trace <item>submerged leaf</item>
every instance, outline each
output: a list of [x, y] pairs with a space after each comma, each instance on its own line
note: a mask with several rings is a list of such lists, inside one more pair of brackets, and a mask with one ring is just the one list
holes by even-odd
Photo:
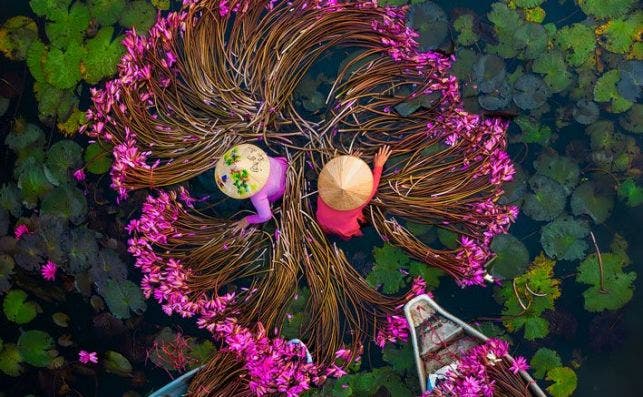
[[643, 84], [643, 61], [634, 60], [632, 61], [625, 62], [619, 67], [620, 75], [620, 79], [617, 85], [617, 90], [620, 95], [627, 100], [632, 101], [637, 101], [641, 93], [641, 87]]
[[585, 255], [588, 245], [585, 240], [589, 233], [589, 227], [585, 222], [571, 218], [564, 218], [553, 221], [543, 227], [540, 241], [543, 248], [548, 256], [561, 260], [573, 261], [581, 258]]
[[610, 215], [614, 205], [613, 200], [613, 192], [610, 190], [600, 189], [596, 183], [590, 182], [585, 182], [576, 188], [571, 198], [570, 204], [573, 214], [577, 216], [583, 214], [589, 215], [595, 223], [599, 224], [604, 222]]
[[573, 116], [576, 121], [581, 124], [586, 125], [591, 124], [597, 120], [599, 116], [600, 110], [598, 106], [595, 102], [586, 99], [582, 99], [577, 102], [574, 107], [573, 112]]
[[71, 185], [65, 184], [55, 188], [43, 197], [41, 205], [41, 210], [43, 214], [48, 214], [58, 216], [69, 220], [75, 224], [81, 223], [85, 218], [88, 206], [83, 192], [79, 189]]
[[100, 175], [106, 173], [110, 168], [112, 164], [112, 153], [110, 147], [101, 142], [102, 143], [94, 143], [89, 145], [85, 150], [84, 158], [87, 171], [91, 173]]
[[511, 234], [502, 234], [494, 237], [490, 246], [492, 252], [496, 255], [491, 265], [491, 271], [492, 275], [505, 279], [511, 279], [523, 273], [526, 269], [529, 263], [529, 253], [523, 243]]
[[513, 99], [516, 105], [522, 109], [527, 110], [535, 109], [545, 104], [545, 103], [550, 95], [550, 91], [543, 81], [543, 80], [533, 74], [524, 74], [514, 83], [514, 94]]
[[63, 240], [62, 246], [64, 250], [68, 255], [67, 271], [72, 274], [77, 274], [87, 269], [98, 262], [98, 245], [96, 241], [97, 234], [83, 225], [83, 226], [72, 228], [67, 239]]
[[619, 122], [620, 126], [627, 131], [638, 134], [643, 133], [643, 104], [635, 103], [632, 107], [627, 113], [620, 117]]
[[568, 157], [559, 155], [558, 153], [552, 151], [550, 152], [544, 152], [535, 160], [533, 164], [538, 174], [543, 175], [552, 179], [559, 183], [565, 190], [568, 196], [570, 194], [579, 181], [580, 171], [578, 164]]
[[47, 159], [45, 165], [48, 178], [51, 183], [57, 186], [61, 185], [69, 180], [69, 170], [74, 169], [79, 167], [81, 163], [82, 147], [74, 141], [65, 139], [57, 142], [47, 151]]
[[15, 265], [15, 263], [12, 257], [6, 254], [0, 254], [0, 294], [3, 294], [11, 288], [11, 278]]
[[117, 281], [109, 279], [106, 283], [104, 287], [99, 291], [105, 300], [111, 313], [117, 318], [122, 319], [130, 318], [132, 314], [140, 314], [145, 311], [146, 305], [139, 287], [129, 280], [123, 280]]
[[553, 368], [560, 367], [562, 364], [561, 359], [557, 352], [551, 349], [542, 347], [536, 352], [530, 361], [530, 367], [532, 368], [534, 377], [538, 379], [543, 379], [548, 371]]
[[53, 358], [48, 351], [54, 347], [54, 341], [50, 335], [45, 332], [38, 330], [30, 330], [21, 334], [18, 340], [17, 346], [20, 353], [25, 362], [37, 367], [47, 367]]
[[529, 179], [529, 184], [533, 192], [526, 195], [522, 209], [526, 215], [537, 221], [548, 221], [552, 220], [562, 212], [565, 206], [566, 193], [562, 185], [548, 177], [541, 175], [536, 175]]
[[34, 85], [34, 91], [38, 104], [38, 108], [41, 118], [46, 118], [51, 117], [55, 118], [66, 119], [71, 113], [73, 108], [78, 106], [78, 99], [72, 90], [61, 90], [45, 82], [36, 81]]
[[33, 302], [27, 300], [27, 294], [21, 290], [14, 289], [8, 292], [4, 298], [3, 307], [4, 313], [8, 320], [18, 324], [25, 324], [30, 322], [37, 316], [37, 305]]

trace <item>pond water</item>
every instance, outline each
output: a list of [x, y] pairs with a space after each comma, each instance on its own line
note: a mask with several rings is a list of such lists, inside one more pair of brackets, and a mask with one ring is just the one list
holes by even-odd
[[[509, 115], [514, 120], [508, 130], [510, 155], [528, 179], [541, 171], [533, 164], [546, 153], [550, 163], [558, 155], [567, 157], [580, 172], [564, 199], [562, 213], [573, 214], [575, 222], [584, 222], [587, 232], [580, 238], [587, 246], [575, 260], [558, 260], [553, 276], [560, 280], [561, 296], [555, 302], [555, 310], [544, 312], [550, 331], [542, 337], [527, 341], [522, 330], [507, 332], [502, 322], [503, 301], [497, 296], [498, 286], [461, 288], [444, 276], [432, 294], [445, 309], [466, 321], [486, 326], [493, 324], [512, 341], [512, 353], [529, 359], [543, 346], [558, 351], [563, 366], [571, 368], [578, 375], [574, 396], [639, 396], [643, 387], [639, 365], [643, 352], [643, 296], [639, 278], [630, 284], [613, 284], [624, 290], [634, 289], [630, 300], [614, 310], [588, 311], [583, 294], [589, 285], [575, 281], [581, 261], [596, 251], [588, 233], [592, 232], [602, 253], [610, 252], [616, 233], [628, 242], [627, 253], [632, 262], [623, 271], [638, 273], [643, 252], [641, 195], [617, 193], [626, 181], [633, 181], [640, 190], [640, 95], [641, 53], [640, 31], [628, 29], [629, 18], [635, 18], [634, 1], [606, 1], [622, 11], [606, 11], [595, 1], [584, 0], [584, 9], [572, 0], [514, 0], [496, 3], [470, 0], [426, 2], [413, 11], [438, 18], [416, 17], [415, 23], [432, 49], [456, 53], [463, 93], [472, 111]], [[137, 213], [144, 194], [132, 194], [131, 201], [117, 204], [104, 170], [78, 184], [87, 202], [80, 222], [99, 232], [96, 259], [105, 264], [97, 270], [89, 263], [85, 272], [59, 276], [53, 285], [42, 280], [37, 267], [18, 265], [10, 272], [0, 265], [0, 299], [10, 290], [25, 290], [38, 315], [22, 324], [0, 315], [0, 397], [69, 395], [84, 396], [144, 396], [180, 373], [161, 369], [150, 355], [155, 339], [165, 326], [184, 333], [202, 346], [203, 356], [194, 348], [194, 364], [208, 355], [207, 335], [190, 320], [166, 316], [153, 300], [135, 314], [115, 318], [92, 285], [107, 282], [99, 274], [110, 272], [138, 284], [141, 276], [126, 253], [125, 222]], [[34, 79], [24, 62], [0, 57], [0, 96], [10, 99], [7, 111], [0, 117], [0, 141], [4, 142], [16, 127], [15, 117], [40, 125], [44, 139], [40, 146], [48, 148], [65, 138], [56, 132], [56, 124], [50, 116], [39, 123], [39, 102], [33, 93]], [[8, 237], [16, 224], [29, 223], [41, 215], [44, 199], [12, 212], [0, 191], [0, 255], [16, 253], [16, 241]], [[334, 240], [364, 277], [371, 271], [374, 262], [372, 250], [384, 244], [372, 227], [364, 227], [364, 236], [347, 242]], [[527, 248], [530, 262], [543, 251], [542, 230], [555, 217], [540, 221], [534, 211], [522, 212], [509, 232]], [[15, 358], [8, 349], [28, 330], [42, 330], [52, 337], [46, 357]], [[0, 154], [0, 185], [18, 186], [18, 164], [33, 155], [3, 144]], [[27, 15], [36, 21], [41, 41], [45, 39], [45, 18], [34, 15], [28, 2], [5, 2], [0, 13], [0, 24], [17, 15]], [[594, 87], [612, 70], [618, 70], [623, 82], [631, 69], [635, 88], [620, 86], [603, 99]], [[331, 77], [349, 50], [343, 49], [315, 64], [307, 76], [314, 80], [321, 73]], [[578, 25], [589, 27], [590, 35], [597, 34], [594, 43], [572, 41], [566, 48], [558, 31]], [[221, 198], [209, 175], [202, 175], [189, 182], [195, 194], [211, 194], [213, 203]], [[597, 188], [580, 204], [570, 204], [569, 195], [585, 182]], [[89, 84], [82, 82], [72, 88], [82, 111], [89, 106]], [[100, 360], [97, 366], [78, 365], [78, 350], [98, 351]], [[479, 71], [482, 57], [500, 53], [502, 68]], [[317, 104], [314, 97], [300, 96], [297, 105], [314, 118]], [[389, 365], [375, 348], [365, 362], [374, 367]], [[523, 204], [523, 195], [535, 195], [524, 181], [522, 188], [514, 189], [514, 202]], [[216, 209], [230, 215], [247, 204], [228, 201]], [[591, 103], [591, 121], [578, 116], [581, 99]], [[325, 95], [330, 86], [318, 78], [311, 91]], [[537, 77], [536, 82], [521, 89], [518, 82], [526, 73]], [[579, 48], [590, 46], [582, 63], [569, 56]], [[546, 87], [547, 95], [538, 106], [532, 105], [539, 87]], [[435, 228], [423, 232], [426, 239], [440, 242]], [[85, 136], [71, 138], [85, 149], [90, 143]], [[495, 78], [499, 79], [495, 87], [484, 92], [481, 87]], [[71, 224], [63, 229], [66, 236], [81, 227]], [[522, 31], [526, 19], [539, 28]], [[621, 24], [623, 29], [610, 34], [609, 25]], [[506, 32], [513, 17], [520, 28]], [[590, 127], [613, 130], [604, 135]], [[107, 352], [118, 352], [127, 363], [111, 355]], [[414, 383], [414, 376], [407, 374], [403, 381]], [[468, 31], [476, 36], [469, 40], [462, 38]], [[560, 81], [560, 75], [569, 73], [569, 81]], [[472, 16], [469, 29], [463, 14]], [[45, 150], [36, 161], [45, 162]], [[439, 35], [440, 24], [444, 24], [444, 35]], [[380, 389], [378, 396], [392, 394]], [[547, 63], [560, 55], [560, 62]], [[543, 379], [542, 387], [553, 384]], [[67, 194], [61, 200], [75, 200]], [[178, 8], [176, 0], [167, 3]], [[487, 17], [494, 9], [498, 15]], [[616, 103], [616, 95], [625, 102]], [[19, 361], [19, 371], [12, 363]], [[558, 235], [561, 241], [570, 236]]]

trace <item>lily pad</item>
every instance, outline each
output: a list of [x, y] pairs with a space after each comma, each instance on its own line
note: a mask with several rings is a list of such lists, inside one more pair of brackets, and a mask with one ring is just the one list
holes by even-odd
[[620, 79], [620, 71], [616, 69], [613, 69], [602, 75], [596, 82], [594, 89], [594, 100], [598, 102], [610, 102], [609, 110], [614, 113], [621, 113], [632, 107], [633, 103], [622, 97], [617, 90], [617, 84]]
[[487, 94], [480, 95], [478, 98], [479, 103], [482, 108], [493, 111], [501, 109], [507, 106], [511, 102], [512, 94], [512, 89], [507, 81], [503, 81], [498, 88], [492, 91]]
[[631, 61], [625, 62], [619, 67], [620, 75], [620, 79], [617, 85], [617, 90], [620, 95], [627, 100], [635, 102], [639, 99], [641, 92], [641, 87], [643, 84], [643, 61], [635, 60]]
[[530, 367], [532, 368], [534, 377], [538, 379], [543, 379], [548, 371], [551, 369], [559, 367], [562, 365], [561, 359], [556, 351], [548, 348], [543, 347], [538, 350], [534, 355], [530, 361]]
[[41, 205], [41, 210], [43, 214], [47, 214], [59, 216], [65, 219], [69, 219], [73, 224], [79, 224], [83, 222], [88, 209], [86, 200], [83, 192], [74, 186], [66, 185], [62, 185], [55, 188], [43, 197]]
[[447, 15], [443, 9], [433, 1], [426, 1], [418, 4], [413, 3], [408, 14], [408, 20], [407, 24], [415, 30], [420, 35], [416, 39], [422, 51], [432, 50], [440, 47], [447, 37], [449, 30], [449, 23]]
[[15, 16], [7, 20], [0, 28], [0, 50], [8, 59], [19, 61], [25, 60], [28, 50], [32, 43], [38, 39], [38, 28], [36, 23], [30, 18], [23, 16]]
[[636, 0], [581, 0], [577, 2], [583, 12], [589, 15], [599, 18], [612, 18], [621, 16], [626, 14], [637, 2]]
[[4, 183], [0, 188], [0, 207], [8, 212], [15, 217], [19, 217], [21, 213], [21, 204], [20, 191], [14, 183]]
[[557, 217], [563, 210], [565, 206], [566, 193], [562, 185], [548, 177], [541, 175], [536, 175], [529, 179], [529, 184], [533, 192], [526, 195], [522, 209], [525, 214], [535, 220], [540, 221], [550, 221]]
[[17, 346], [20, 353], [25, 362], [37, 367], [47, 367], [53, 358], [48, 351], [54, 347], [54, 341], [52, 337], [45, 332], [38, 330], [28, 330], [30, 331], [23, 332], [18, 339]]
[[547, 35], [544, 28], [541, 24], [533, 23], [528, 22], [519, 27], [516, 31], [514, 36], [517, 43], [517, 48], [521, 48], [525, 59], [534, 59], [539, 57], [547, 48]]
[[48, 18], [53, 19], [60, 17], [66, 13], [72, 1], [73, 0], [30, 0], [29, 3], [34, 13], [39, 16]]
[[523, 198], [527, 191], [527, 186], [526, 177], [524, 172], [522, 168], [516, 165], [515, 168], [516, 171], [514, 175], [512, 180], [503, 184], [503, 188], [504, 192], [500, 198], [499, 203], [504, 205], [509, 204], [514, 204], [520, 206]]
[[99, 30], [95, 37], [87, 41], [86, 46], [86, 55], [81, 63], [81, 73], [84, 80], [91, 84], [95, 84], [104, 78], [111, 76], [117, 72], [117, 66], [124, 51], [123, 45], [121, 44], [122, 36], [114, 37], [114, 27], [106, 27]]
[[567, 68], [562, 52], [555, 50], [551, 50], [542, 53], [535, 60], [532, 66], [532, 70], [536, 73], [543, 74], [545, 83], [553, 93], [559, 93], [569, 86], [573, 78]]
[[573, 261], [584, 257], [586, 251], [588, 247], [586, 240], [590, 230], [587, 224], [581, 220], [566, 217], [554, 221], [548, 224], [543, 227], [540, 241], [543, 248], [548, 256], [561, 260]]
[[48, 54], [43, 68], [47, 82], [56, 88], [61, 89], [69, 89], [74, 88], [81, 79], [80, 68], [81, 59], [85, 56], [86, 52], [84, 48], [79, 44], [74, 42], [69, 45], [65, 51], [55, 48], [51, 49]]
[[90, 20], [89, 10], [85, 4], [77, 1], [73, 4], [68, 11], [66, 7], [64, 11], [51, 16], [53, 22], [45, 24], [45, 31], [49, 39], [52, 46], [61, 50], [67, 49], [73, 44], [79, 48], [83, 40], [84, 33], [88, 28]]
[[577, 386], [577, 377], [575, 372], [571, 369], [567, 367], [556, 367], [547, 372], [546, 380], [555, 382], [546, 389], [553, 397], [567, 397], [572, 395]]
[[519, 126], [522, 132], [519, 136], [509, 138], [513, 141], [527, 143], [536, 143], [545, 147], [550, 142], [554, 134], [551, 128], [547, 125], [541, 124], [535, 119], [522, 115], [514, 119], [515, 124]]
[[578, 100], [573, 109], [573, 116], [576, 121], [580, 124], [587, 125], [591, 124], [597, 120], [600, 114], [600, 110], [597, 104], [592, 101], [586, 99]]
[[511, 279], [523, 273], [527, 268], [529, 264], [529, 253], [523, 243], [511, 234], [502, 234], [494, 237], [490, 246], [491, 250], [496, 256], [492, 263], [491, 274], [504, 279]]
[[131, 375], [133, 368], [131, 364], [127, 358], [121, 354], [117, 352], [113, 351], [107, 351], [105, 354], [104, 364], [106, 372], [114, 374], [120, 376], [127, 377]]
[[464, 14], [457, 17], [453, 23], [454, 28], [458, 33], [457, 41], [460, 45], [465, 46], [469, 46], [477, 42], [479, 38], [477, 34], [474, 29], [474, 15], [470, 14]]
[[577, 216], [583, 214], [589, 215], [595, 223], [599, 224], [604, 222], [610, 215], [614, 205], [613, 195], [613, 191], [600, 188], [595, 182], [585, 182], [576, 188], [572, 196], [570, 201], [572, 212]]
[[594, 31], [591, 27], [581, 23], [575, 23], [571, 25], [562, 27], [556, 34], [556, 43], [563, 52], [568, 63], [573, 66], [579, 66], [585, 63], [594, 53], [596, 40], [594, 35]]
[[82, 151], [82, 147], [74, 141], [65, 139], [57, 142], [51, 147], [47, 153], [47, 159], [45, 165], [45, 171], [49, 181], [56, 186], [59, 186], [69, 181], [69, 172], [70, 168], [77, 168], [81, 163]]
[[105, 300], [110, 311], [116, 318], [123, 319], [129, 318], [134, 314], [140, 314], [145, 311], [146, 305], [139, 287], [129, 280], [122, 280], [118, 281], [109, 279], [106, 283], [104, 287], [99, 291]]
[[6, 137], [4, 143], [11, 149], [17, 152], [19, 152], [31, 146], [40, 146], [44, 144], [45, 140], [45, 136], [41, 129], [36, 125], [31, 123], [25, 124], [17, 124]]
[[619, 198], [625, 201], [626, 205], [630, 207], [636, 207], [643, 204], [643, 187], [639, 186], [633, 179], [629, 178], [628, 179], [619, 184], [617, 192]]
[[627, 131], [639, 134], [643, 133], [643, 104], [635, 103], [630, 110], [619, 118], [619, 125]]
[[157, 10], [152, 4], [144, 0], [135, 0], [127, 3], [125, 10], [121, 15], [119, 21], [120, 24], [125, 27], [130, 28], [134, 27], [139, 32], [147, 32], [151, 27], [153, 25], [156, 18]]
[[107, 248], [99, 251], [96, 261], [91, 265], [90, 274], [96, 285], [101, 289], [108, 285], [109, 281], [124, 281], [127, 276], [127, 268], [124, 262], [120, 258], [117, 252], [111, 249]]
[[103, 147], [105, 143], [92, 143], [85, 150], [84, 159], [86, 164], [86, 168], [88, 172], [99, 175], [107, 172], [111, 168], [112, 162], [112, 155], [110, 146]]
[[15, 289], [8, 292], [4, 299], [3, 308], [4, 313], [8, 320], [18, 324], [25, 324], [30, 322], [37, 316], [37, 305], [33, 302], [27, 300], [27, 295], [24, 291]]
[[495, 55], [483, 55], [473, 67], [473, 72], [479, 90], [484, 93], [490, 93], [494, 91], [504, 83], [505, 83], [506, 74], [505, 63], [503, 59]]
[[71, 89], [65, 90], [61, 90], [51, 85], [46, 82], [36, 81], [34, 85], [34, 91], [38, 104], [39, 115], [41, 118], [55, 118], [66, 119], [71, 113], [74, 107], [77, 107], [78, 103], [78, 99]]
[[6, 254], [0, 254], [0, 294], [3, 294], [11, 288], [11, 279], [15, 265], [15, 263], [12, 257]]
[[629, 262], [629, 258], [623, 253], [614, 253], [602, 253], [601, 257], [603, 266], [604, 284], [605, 290], [601, 291], [600, 269], [598, 257], [595, 253], [589, 256], [579, 265], [576, 281], [580, 283], [592, 285], [582, 293], [585, 299], [585, 309], [592, 312], [597, 312], [607, 310], [616, 310], [622, 307], [633, 298], [633, 283], [637, 276], [635, 272], [624, 273], [623, 269]]
[[520, 76], [514, 85], [514, 92], [513, 99], [516, 105], [522, 109], [527, 110], [535, 109], [545, 104], [550, 95], [550, 91], [546, 84], [540, 78], [533, 74], [527, 74]]
[[0, 371], [9, 376], [16, 377], [22, 374], [24, 368], [22, 365], [23, 360], [17, 347], [13, 344], [5, 344], [1, 352], [0, 350]]
[[404, 251], [396, 247], [386, 243], [383, 247], [378, 247], [374, 248], [373, 253], [375, 263], [372, 270], [368, 275], [366, 279], [373, 287], [382, 286], [382, 291], [387, 294], [393, 294], [399, 291], [404, 284], [403, 274], [400, 272], [400, 268], [409, 263], [409, 258]]
[[547, 151], [542, 153], [533, 163], [534, 167], [539, 175], [543, 175], [552, 179], [560, 184], [564, 188], [567, 195], [571, 194], [575, 187], [578, 183], [580, 175], [580, 169], [577, 163], [570, 158], [565, 156], [561, 156], [557, 153], [552, 151]]
[[624, 54], [630, 51], [633, 44], [637, 41], [639, 41], [640, 27], [643, 22], [643, 11], [638, 11], [627, 18], [610, 20], [606, 23], [596, 29], [599, 44], [609, 51], [619, 54]]
[[126, 0], [90, 0], [87, 2], [90, 14], [101, 26], [107, 26], [116, 23], [125, 9], [126, 4]]
[[68, 253], [68, 259], [67, 270], [72, 274], [76, 274], [86, 270], [98, 262], [98, 245], [96, 241], [97, 234], [85, 226], [70, 229], [69, 237], [63, 241], [63, 250]]

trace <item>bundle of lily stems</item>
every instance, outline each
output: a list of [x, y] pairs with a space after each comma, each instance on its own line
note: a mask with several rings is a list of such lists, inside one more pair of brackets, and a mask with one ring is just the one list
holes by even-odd
[[[141, 217], [130, 222], [130, 251], [144, 275], [142, 286], [146, 294], [158, 300], [166, 312], [196, 318], [199, 325], [211, 331], [222, 347], [191, 384], [190, 396], [263, 395], [277, 393], [296, 395], [330, 377], [341, 376], [372, 338], [382, 344], [405, 336], [397, 314], [407, 297], [384, 296], [366, 282], [322, 231], [314, 218], [315, 180], [305, 174], [317, 175], [324, 163], [335, 155], [361, 151], [368, 162], [382, 144], [391, 145], [394, 155], [381, 180], [378, 195], [364, 212], [381, 238], [429, 265], [442, 269], [461, 285], [483, 285], [492, 236], [505, 232], [517, 213], [517, 208], [498, 204], [504, 182], [510, 180], [514, 171], [505, 149], [506, 121], [470, 114], [463, 110], [456, 79], [448, 74], [453, 57], [418, 50], [414, 31], [406, 26], [406, 8], [380, 7], [374, 2], [219, 0], [185, 0], [181, 9], [161, 17], [146, 35], [128, 31], [118, 77], [92, 92], [93, 107], [87, 112], [86, 134], [113, 145], [112, 186], [122, 200], [135, 189], [153, 189], [142, 209]], [[212, 169], [218, 158], [233, 145], [247, 142], [261, 145], [269, 154], [289, 157], [287, 190], [275, 215], [274, 228], [251, 229], [241, 236], [230, 228], [234, 219], [214, 215], [185, 188], [187, 181]], [[313, 115], [299, 109], [294, 98], [295, 89], [316, 61], [341, 48], [358, 52], [339, 71], [326, 98], [325, 110]], [[307, 364], [304, 346], [286, 343], [278, 335], [298, 286], [306, 285], [310, 292], [300, 336], [315, 362]], [[430, 248], [403, 226], [407, 221], [446, 228], [460, 235], [457, 249]], [[411, 114], [397, 111], [398, 106], [423, 98], [432, 98]]]

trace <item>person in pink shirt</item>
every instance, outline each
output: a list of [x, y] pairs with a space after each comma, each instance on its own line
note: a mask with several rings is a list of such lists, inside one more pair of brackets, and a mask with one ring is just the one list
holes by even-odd
[[362, 235], [360, 223], [365, 223], [363, 210], [376, 194], [384, 165], [392, 153], [388, 145], [379, 149], [373, 159], [374, 167], [372, 171], [364, 161], [355, 156], [340, 156], [333, 159], [326, 164], [320, 174], [318, 185], [319, 193], [317, 203], [316, 219], [325, 233], [335, 235], [343, 239], [347, 240], [353, 237]]
[[271, 204], [280, 199], [285, 192], [288, 163], [286, 157], [271, 157], [258, 147], [248, 144], [242, 144], [234, 147], [227, 151], [217, 164], [215, 171], [215, 180], [220, 189], [227, 195], [233, 198], [240, 199], [249, 198], [256, 210], [256, 214], [246, 216], [234, 224], [234, 229], [241, 232], [250, 225], [265, 223], [272, 218]]

